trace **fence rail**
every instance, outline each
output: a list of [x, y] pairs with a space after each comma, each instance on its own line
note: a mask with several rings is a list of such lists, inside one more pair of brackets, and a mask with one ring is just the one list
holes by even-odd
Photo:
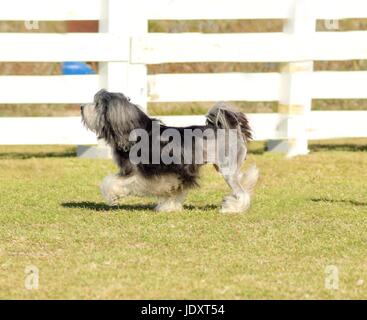
[[[148, 94], [148, 101], [153, 102], [171, 102], [208, 101], [228, 100], [237, 101], [279, 101], [281, 97], [282, 85], [282, 75], [279, 73], [218, 73], [216, 74], [168, 74], [152, 75], [148, 76], [149, 89]], [[352, 72], [338, 71], [325, 71], [309, 73], [303, 76], [304, 85], [313, 99], [361, 99], [366, 98], [367, 71]]]
[[75, 61], [98, 61], [102, 62], [117, 61], [127, 61], [129, 58], [129, 39], [124, 35], [101, 33], [83, 33], [55, 34], [49, 33], [45, 34], [39, 33], [0, 33], [0, 41], [1, 45], [0, 56], [0, 61], [5, 62], [52, 62]]
[[31, 20], [42, 21], [56, 21], [89, 20], [99, 20], [101, 16], [102, 5], [104, 0], [51, 0], [53, 1], [45, 0], [31, 0], [27, 1], [21, 0], [13, 0], [9, 1], [6, 1], [6, 5], [4, 4], [0, 13], [0, 20], [7, 21], [27, 21]]
[[[152, 1], [142, 0], [134, 0], [141, 9], [141, 13], [146, 19], [153, 20], [174, 20], [233, 19], [287, 19], [292, 17], [292, 9], [295, 4], [295, 0], [258, 0], [254, 1], [234, 0], [202, 0], [198, 1], [194, 0], [156, 0]], [[22, 0], [7, 1], [7, 3], [0, 12], [0, 20], [7, 21], [22, 21], [27, 20], [50, 21], [83, 20], [99, 20], [102, 13], [105, 0], [32, 0], [28, 1]], [[359, 18], [367, 17], [367, 9], [364, 0], [309, 0], [309, 6], [312, 10], [313, 14], [319, 19], [336, 19]], [[123, 7], [129, 10], [129, 2]]]
[[[69, 117], [7, 118], [0, 118], [0, 145], [32, 145], [37, 144], [41, 145], [60, 144], [73, 145], [71, 144], [92, 145], [98, 143], [94, 133], [85, 130], [80, 123], [80, 117]], [[315, 111], [307, 115], [305, 120], [307, 129], [307, 135], [308, 139], [328, 139], [341, 138], [366, 137], [366, 112], [362, 111]], [[261, 140], [278, 139], [280, 140], [290, 138], [286, 129], [287, 119], [282, 115], [275, 113], [269, 113], [267, 114], [249, 114], [248, 116], [254, 131], [254, 140]], [[205, 116], [162, 116], [158, 118], [168, 125], [177, 126], [187, 125], [189, 123], [192, 125], [203, 125], [205, 122]]]
[[[90, 101], [97, 90], [103, 87], [111, 90], [124, 92], [144, 107], [149, 102], [230, 101], [279, 101], [279, 113], [269, 114], [249, 114], [257, 140], [282, 140], [286, 142], [284, 150], [291, 155], [307, 153], [307, 139], [318, 139], [352, 137], [367, 137], [367, 112], [311, 112], [311, 99], [367, 99], [367, 71], [334, 71], [314, 72], [313, 61], [367, 59], [367, 31], [333, 32], [316, 32], [316, 20], [328, 19], [361, 18], [367, 17], [367, 4], [365, 0], [157, 0], [5, 0], [6, 4], [0, 12], [0, 20], [38, 20], [42, 21], [83, 20], [100, 20], [100, 33], [53, 34], [31, 33], [0, 33], [0, 62], [35, 62], [100, 61], [100, 73], [96, 75], [68, 76], [0, 76], [0, 103], [14, 104], [21, 103], [82, 103]], [[81, 127], [80, 118], [0, 118], [0, 144], [96, 144], [95, 136]], [[284, 19], [284, 32], [216, 34], [178, 33], [148, 33], [148, 20], [182, 20], [187, 19]], [[280, 73], [161, 74], [147, 75], [146, 64], [189, 62], [223, 62], [280, 62], [283, 66]], [[203, 123], [203, 116], [181, 116], [177, 117], [162, 117], [167, 123], [182, 125]]]
[[156, 64], [178, 62], [290, 62], [320, 60], [338, 60], [361, 59], [366, 58], [367, 46], [367, 31], [353, 31], [349, 32], [318, 32], [314, 34], [300, 36], [291, 34], [277, 33], [219, 34], [154, 34], [132, 38], [132, 63]]

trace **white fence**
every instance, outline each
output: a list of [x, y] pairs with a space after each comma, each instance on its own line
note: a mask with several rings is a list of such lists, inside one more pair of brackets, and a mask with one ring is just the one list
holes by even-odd
[[[149, 102], [238, 100], [249, 101], [279, 101], [279, 113], [269, 114], [249, 114], [256, 140], [284, 140], [278, 147], [291, 155], [307, 153], [307, 140], [350, 137], [367, 137], [367, 111], [349, 111], [321, 112], [311, 111], [312, 99], [340, 99], [367, 98], [367, 71], [335, 72], [313, 72], [313, 61], [367, 59], [367, 31], [336, 32], [316, 32], [316, 19], [338, 19], [367, 17], [367, 0], [124, 0], [3, 0], [0, 12], [0, 20], [9, 21], [40, 20], [100, 20], [100, 33], [88, 34], [0, 33], [0, 61], [12, 62], [100, 61], [100, 75], [62, 76], [0, 76], [0, 103], [84, 103], [90, 101], [97, 90], [101, 88], [123, 92], [144, 107]], [[59, 118], [0, 118], [0, 144], [96, 144], [95, 136], [83, 128], [78, 117]], [[196, 19], [284, 19], [284, 32], [264, 33], [209, 34], [186, 33], [176, 34], [168, 33], [148, 34], [148, 20], [191, 20]], [[147, 76], [146, 64], [173, 62], [283, 62], [282, 73], [163, 74]], [[163, 118], [168, 124], [201, 124], [204, 120], [203, 116], [180, 116]]]

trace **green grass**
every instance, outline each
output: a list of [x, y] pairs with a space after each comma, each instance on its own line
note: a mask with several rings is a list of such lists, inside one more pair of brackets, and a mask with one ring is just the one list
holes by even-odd
[[[102, 201], [97, 187], [104, 176], [117, 170], [111, 161], [76, 159], [73, 147], [0, 147], [0, 298], [12, 299], [19, 298], [101, 298], [202, 299], [297, 298], [356, 299], [367, 298], [366, 222], [367, 206], [367, 140], [314, 144], [310, 156], [287, 160], [279, 155], [264, 153], [262, 144], [253, 144], [248, 163], [256, 162], [261, 170], [261, 179], [256, 191], [251, 210], [245, 214], [222, 215], [218, 213], [223, 195], [229, 191], [220, 177], [210, 167], [203, 169], [200, 189], [191, 192], [186, 203], [186, 211], [178, 213], [156, 213], [151, 210], [155, 202], [152, 198], [126, 198], [118, 208], [109, 208]], [[325, 269], [329, 264], [339, 267], [340, 283], [339, 290], [327, 290], [324, 285]], [[34, 264], [39, 270], [39, 289], [31, 291], [24, 289], [25, 267]]]

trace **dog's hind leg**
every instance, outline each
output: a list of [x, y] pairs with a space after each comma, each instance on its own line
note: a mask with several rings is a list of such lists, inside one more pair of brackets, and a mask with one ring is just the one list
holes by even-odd
[[246, 157], [246, 149], [244, 148], [237, 154], [237, 160], [236, 167], [232, 170], [228, 171], [226, 167], [220, 164], [217, 164], [217, 169], [222, 175], [232, 191], [231, 195], [225, 197], [223, 201], [222, 206], [221, 213], [229, 213], [242, 212], [246, 211], [250, 207], [251, 197], [252, 192], [256, 183], [258, 179], [258, 171], [256, 166], [251, 167], [245, 175], [241, 174], [241, 166], [244, 161]]
[[183, 209], [183, 203], [186, 197], [187, 193], [187, 191], [183, 190], [182, 191], [178, 193], [162, 199], [160, 203], [155, 207], [155, 210], [161, 212], [167, 212], [182, 211]]
[[253, 165], [244, 175], [224, 176], [224, 178], [232, 190], [232, 194], [224, 198], [221, 211], [223, 213], [228, 213], [243, 212], [249, 209], [251, 201], [251, 196], [255, 186], [258, 179], [259, 173], [256, 165]]
[[245, 190], [242, 186], [239, 180], [239, 175], [223, 175], [224, 179], [232, 190], [232, 193], [224, 198], [222, 205], [221, 212], [223, 213], [227, 213], [244, 212], [249, 208], [250, 204], [250, 196]]

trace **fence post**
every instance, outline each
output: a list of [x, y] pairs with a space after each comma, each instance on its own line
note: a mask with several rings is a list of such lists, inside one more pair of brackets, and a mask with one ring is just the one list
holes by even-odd
[[[281, 93], [278, 110], [281, 118], [281, 122], [279, 130], [286, 140], [269, 140], [268, 145], [268, 151], [287, 153], [287, 157], [291, 157], [299, 155], [304, 155], [308, 153], [307, 126], [307, 114], [311, 112], [312, 104], [312, 95], [311, 97], [309, 78], [313, 71], [313, 61], [301, 61], [283, 64], [281, 70], [282, 76]], [[283, 31], [295, 37], [300, 44], [308, 42], [316, 31], [316, 20], [312, 6], [312, 1], [308, 0], [295, 0], [290, 19], [285, 22]]]
[[[145, 65], [135, 64], [131, 64], [130, 61], [107, 62], [99, 63], [99, 72], [101, 80], [101, 87], [107, 90], [115, 92], [121, 92], [125, 94], [142, 107], [146, 112], [147, 98], [147, 69]], [[130, 45], [131, 41], [131, 36], [148, 31], [148, 21], [144, 18], [141, 8], [139, 9], [139, 1], [129, 0], [122, 1], [120, 0], [104, 0], [102, 3], [102, 12], [99, 24], [99, 32], [126, 35]], [[78, 146], [77, 153], [78, 157], [91, 158], [112, 158], [111, 150], [103, 140], [99, 140], [97, 147], [92, 147]], [[131, 49], [129, 44], [129, 50], [131, 55]]]
[[[132, 61], [129, 62], [128, 71], [129, 76], [128, 79], [128, 94], [131, 99], [134, 103], [139, 105], [147, 113], [147, 89], [148, 82], [147, 65], [145, 64], [135, 63]], [[146, 10], [143, 8], [145, 4], [144, 1], [136, 0], [129, 0], [129, 33], [130, 37], [141, 36], [148, 33], [148, 19], [146, 15]], [[133, 47], [131, 47], [130, 56], [130, 61], [134, 53]]]

